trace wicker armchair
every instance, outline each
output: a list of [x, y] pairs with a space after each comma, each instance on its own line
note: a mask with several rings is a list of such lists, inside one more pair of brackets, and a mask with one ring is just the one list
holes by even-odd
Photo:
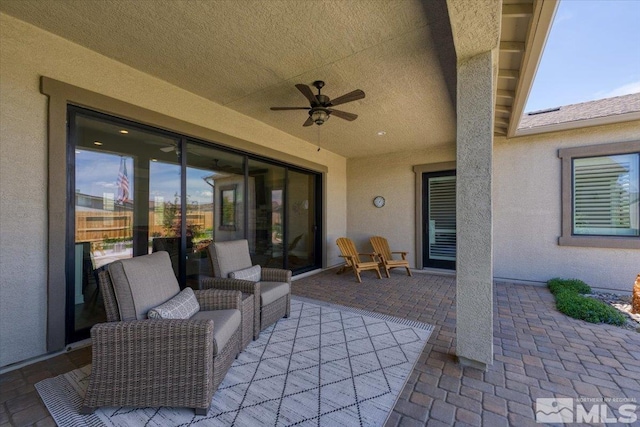
[[[210, 290], [181, 292], [173, 272], [168, 253], [164, 251], [112, 263], [99, 274], [99, 284], [104, 299], [108, 322], [96, 325], [91, 329], [92, 349], [92, 366], [90, 380], [81, 410], [82, 415], [92, 413], [97, 407], [108, 406], [151, 407], [165, 406], [194, 408], [197, 415], [206, 415], [214, 393], [240, 350], [241, 324], [241, 293], [236, 291]], [[189, 295], [197, 312], [188, 318], [147, 319], [147, 314], [176, 300], [179, 296], [194, 292], [198, 305], [193, 302], [193, 294]], [[174, 305], [174, 310], [184, 311], [185, 304]]]
[[236, 290], [254, 295], [254, 339], [258, 338], [260, 332], [283, 317], [289, 317], [290, 313], [291, 293], [291, 271], [277, 268], [262, 268], [258, 266], [252, 266], [247, 239], [223, 242], [213, 242], [208, 247], [208, 253], [214, 277], [204, 278], [200, 281], [200, 288], [205, 289], [214, 289]]

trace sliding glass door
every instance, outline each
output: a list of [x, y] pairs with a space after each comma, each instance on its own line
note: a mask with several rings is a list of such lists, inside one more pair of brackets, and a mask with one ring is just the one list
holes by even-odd
[[269, 159], [265, 159], [139, 124], [70, 106], [69, 111], [69, 158], [72, 172], [69, 177], [69, 205], [67, 259], [67, 341], [72, 342], [88, 336], [88, 328], [106, 317], [97, 285], [97, 271], [114, 261], [159, 251], [169, 252], [174, 272], [181, 286], [197, 287], [202, 277], [213, 275], [206, 247], [213, 241], [248, 239], [253, 263], [267, 267], [288, 268], [297, 273], [320, 267], [320, 175]]
[[[81, 114], [74, 109], [70, 110], [70, 155], [73, 160], [72, 197], [69, 196], [71, 217], [68, 235], [72, 245], [68, 270], [69, 283], [67, 301], [68, 337], [84, 336], [90, 326], [105, 319], [104, 306], [97, 284], [97, 271], [114, 261], [148, 253], [154, 249], [149, 239], [150, 233], [169, 241], [179, 239], [180, 233], [176, 223], [169, 218], [169, 212], [179, 213], [181, 173], [179, 153], [176, 149], [180, 142], [177, 138], [135, 127], [125, 122], [115, 122], [97, 115]], [[179, 257], [177, 253], [171, 255], [175, 273], [179, 273]]]

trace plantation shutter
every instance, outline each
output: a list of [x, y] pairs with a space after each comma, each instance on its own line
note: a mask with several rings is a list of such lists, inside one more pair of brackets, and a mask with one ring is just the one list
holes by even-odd
[[444, 177], [435, 177], [429, 179], [429, 251], [429, 258], [439, 260], [456, 261], [456, 176], [446, 176]]
[[573, 159], [573, 234], [594, 235], [638, 235], [638, 215], [638, 171], [639, 153], [622, 155]]

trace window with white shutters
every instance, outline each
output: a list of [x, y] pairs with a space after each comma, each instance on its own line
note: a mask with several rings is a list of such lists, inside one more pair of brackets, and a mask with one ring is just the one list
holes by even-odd
[[639, 182], [638, 177], [639, 153], [631, 154], [573, 159], [573, 235], [639, 236], [638, 192]]
[[633, 249], [640, 249], [640, 202], [639, 198], [640, 180], [640, 141], [626, 141], [598, 145], [571, 147], [558, 150], [558, 156], [561, 160], [561, 191], [562, 197], [561, 234], [558, 239], [558, 244], [562, 246], [570, 246]]

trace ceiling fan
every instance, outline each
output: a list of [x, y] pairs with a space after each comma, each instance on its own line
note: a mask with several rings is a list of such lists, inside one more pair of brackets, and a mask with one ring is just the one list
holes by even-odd
[[331, 100], [328, 96], [321, 94], [321, 90], [325, 85], [324, 81], [313, 81], [313, 86], [318, 89], [318, 94], [314, 95], [311, 88], [307, 85], [303, 84], [295, 84], [296, 88], [310, 101], [310, 107], [271, 107], [271, 110], [277, 111], [282, 110], [308, 110], [309, 118], [304, 122], [303, 126], [310, 126], [314, 123], [320, 126], [329, 119], [332, 114], [345, 120], [352, 121], [359, 117], [355, 114], [333, 109], [334, 106], [365, 98], [365, 94], [362, 90], [358, 89]]

